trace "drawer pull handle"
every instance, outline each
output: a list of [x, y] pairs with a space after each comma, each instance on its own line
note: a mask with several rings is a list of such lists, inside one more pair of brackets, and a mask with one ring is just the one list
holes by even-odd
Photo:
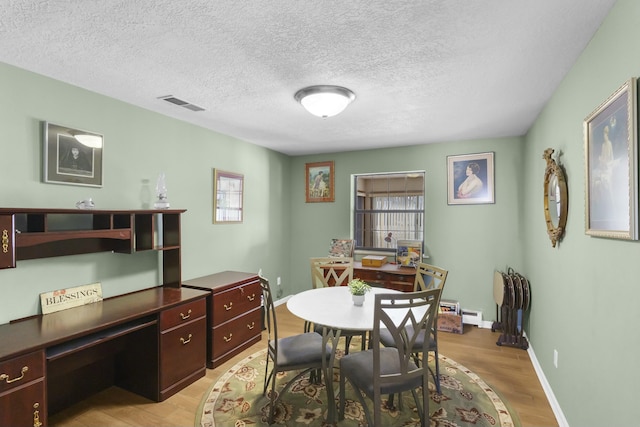
[[247, 296], [248, 300], [252, 302], [253, 301], [255, 300], [255, 293], [250, 296]]
[[24, 378], [25, 374], [28, 370], [28, 366], [24, 366], [21, 370], [21, 375], [18, 377], [11, 379], [10, 379], [8, 374], [2, 373], [4, 374], [0, 374], [0, 381], [4, 381], [8, 384], [18, 381]]
[[190, 318], [190, 316], [192, 312], [192, 311], [193, 310], [189, 309], [186, 315], [181, 312], [180, 315], [182, 319], [182, 320], [186, 320], [186, 319]]
[[8, 253], [9, 242], [8, 231], [9, 230], [5, 229], [2, 232], [2, 249], [3, 253]]
[[250, 330], [254, 329], [255, 325], [255, 322], [251, 322], [251, 324], [247, 324], [247, 328]]
[[38, 407], [39, 409], [39, 403], [35, 402], [33, 406], [34, 410], [33, 417], [33, 426], [36, 427], [40, 427], [43, 425], [40, 421], [39, 412]]
[[223, 337], [224, 341], [228, 343], [229, 342], [230, 342], [233, 335], [232, 334], [231, 332], [228, 337], [224, 336]]
[[226, 311], [228, 311], [233, 307], [231, 306], [233, 305], [231, 301], [227, 307], [227, 304], [224, 304], [224, 307]]
[[188, 344], [191, 340], [192, 336], [192, 334], [189, 334], [187, 339], [185, 341], [185, 339], [181, 337], [180, 340], [183, 345], [184, 345]]

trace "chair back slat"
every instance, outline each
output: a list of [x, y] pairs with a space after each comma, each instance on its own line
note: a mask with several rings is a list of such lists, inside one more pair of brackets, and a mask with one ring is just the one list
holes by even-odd
[[439, 289], [443, 289], [445, 284], [448, 273], [448, 271], [441, 268], [424, 263], [418, 263], [414, 285], [414, 291], [424, 290], [437, 288]]
[[310, 258], [312, 285], [313, 288], [317, 288], [335, 286], [346, 286], [353, 278], [353, 258], [349, 257], [334, 258], [328, 257], [322, 257], [318, 258]]
[[[394, 341], [398, 360], [399, 372], [394, 374], [374, 376], [374, 389], [379, 389], [387, 383], [397, 382], [404, 377], [428, 376], [428, 369], [426, 365], [419, 367], [413, 363], [412, 354], [415, 350], [414, 346], [423, 329], [432, 329], [436, 318], [441, 289], [432, 289], [416, 292], [396, 294], [376, 294], [375, 299], [373, 339], [372, 343], [373, 353], [373, 373], [381, 373], [380, 329], [384, 328], [388, 330]], [[428, 352], [428, 340], [422, 340], [424, 355]]]

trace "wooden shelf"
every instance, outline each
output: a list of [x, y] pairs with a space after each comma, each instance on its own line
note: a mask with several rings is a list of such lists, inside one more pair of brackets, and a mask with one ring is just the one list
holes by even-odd
[[115, 230], [97, 230], [75, 231], [44, 232], [34, 233], [19, 233], [16, 239], [16, 247], [26, 247], [60, 241], [66, 241], [74, 239], [93, 239], [98, 238], [122, 240], [131, 240], [131, 229], [117, 229]]
[[164, 210], [96, 210], [17, 208], [0, 208], [0, 268], [16, 268], [16, 261], [62, 256], [104, 252], [131, 253], [154, 250], [163, 252], [163, 285], [179, 288], [181, 279], [180, 250], [180, 217], [185, 210], [170, 209]]

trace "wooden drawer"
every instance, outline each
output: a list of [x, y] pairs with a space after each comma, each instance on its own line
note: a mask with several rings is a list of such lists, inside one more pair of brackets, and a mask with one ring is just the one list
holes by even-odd
[[385, 286], [386, 288], [400, 291], [405, 292], [413, 292], [414, 288], [414, 283], [413, 281], [409, 282], [405, 281], [406, 282], [393, 280], [388, 282], [387, 282]]
[[31, 381], [35, 380], [44, 376], [44, 351], [39, 351], [14, 358], [0, 363], [0, 393], [4, 392], [23, 385]]
[[261, 311], [259, 307], [245, 315], [219, 326], [213, 328], [212, 337], [213, 360], [241, 345], [245, 342], [261, 334]]
[[414, 291], [413, 290], [415, 278], [415, 274], [404, 274], [392, 273], [381, 270], [367, 269], [358, 269], [354, 271], [354, 276], [363, 280], [375, 286], [383, 287], [408, 292]]
[[160, 326], [162, 332], [172, 328], [189, 322], [193, 320], [206, 315], [206, 299], [202, 297], [202, 299], [183, 304], [177, 307], [163, 311], [160, 315]]
[[260, 307], [261, 295], [261, 289], [259, 281], [255, 281], [234, 287], [225, 291], [213, 294], [212, 313], [213, 325], [219, 325], [229, 320], [246, 313], [256, 308]]
[[183, 326], [161, 334], [161, 381], [160, 388], [163, 390], [193, 374], [199, 370], [205, 370], [206, 348], [206, 318], [202, 317], [200, 320], [194, 321]]
[[359, 270], [354, 273], [354, 277], [359, 278], [369, 283], [371, 283], [383, 285], [387, 282], [389, 274], [380, 271], [368, 270]]
[[42, 378], [26, 386], [17, 388], [6, 394], [0, 393], [0, 426], [24, 427], [31, 426], [47, 426], [47, 406], [45, 400], [45, 392], [44, 379]]

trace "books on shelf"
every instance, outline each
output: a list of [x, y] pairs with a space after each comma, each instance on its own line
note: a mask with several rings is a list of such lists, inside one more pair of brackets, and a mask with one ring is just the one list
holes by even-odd
[[458, 301], [445, 299], [441, 299], [440, 304], [439, 313], [445, 313], [457, 315], [460, 315], [460, 304]]
[[437, 320], [437, 330], [461, 334], [463, 333], [463, 325], [460, 304], [458, 301], [445, 299], [440, 300], [439, 314]]

